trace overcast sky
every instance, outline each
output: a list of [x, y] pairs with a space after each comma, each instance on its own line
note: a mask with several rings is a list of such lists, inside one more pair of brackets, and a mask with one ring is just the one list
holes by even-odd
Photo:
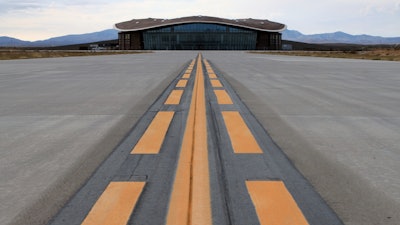
[[150, 0], [62, 0], [55, 1], [49, 0], [0, 0], [0, 36], [7, 36], [14, 37], [24, 40], [40, 40], [62, 35], [87, 33], [109, 29], [116, 23], [133, 19], [148, 18], [172, 18], [196, 15], [214, 16], [232, 19], [249, 18], [266, 19], [286, 24], [288, 29], [295, 30], [308, 34], [323, 33], [341, 31], [352, 34], [365, 34], [389, 37], [400, 37], [400, 0], [268, 0], [176, 0], [172, 1]]

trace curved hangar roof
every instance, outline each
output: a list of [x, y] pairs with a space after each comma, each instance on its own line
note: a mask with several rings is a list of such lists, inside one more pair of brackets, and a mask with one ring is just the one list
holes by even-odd
[[193, 16], [189, 17], [185, 17], [172, 19], [158, 19], [154, 18], [140, 19], [134, 19], [130, 21], [123, 22], [115, 24], [115, 28], [121, 31], [138, 31], [167, 26], [180, 24], [195, 23], [210, 23], [228, 25], [245, 28], [256, 30], [271, 32], [281, 32], [286, 29], [286, 25], [274, 22], [268, 20], [248, 19], [226, 19], [214, 17], [202, 16]]

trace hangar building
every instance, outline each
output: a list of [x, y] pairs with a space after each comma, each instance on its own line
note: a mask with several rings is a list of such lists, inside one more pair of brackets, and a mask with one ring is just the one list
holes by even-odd
[[141, 19], [135, 19], [128, 21], [115, 24], [115, 28], [119, 31], [119, 48], [122, 50], [278, 50], [282, 48], [281, 37], [281, 32], [286, 29], [286, 25], [267, 20], [251, 19], [226, 19], [214, 17], [202, 16], [192, 16], [173, 19], [157, 19], [153, 18]]

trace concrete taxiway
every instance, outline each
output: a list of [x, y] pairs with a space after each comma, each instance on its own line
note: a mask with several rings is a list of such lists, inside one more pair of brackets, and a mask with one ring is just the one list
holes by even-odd
[[140, 120], [122, 143], [101, 166], [92, 177], [49, 224], [55, 225], [78, 224], [157, 224], [177, 225], [198, 224], [304, 224], [324, 224], [341, 225], [341, 221], [273, 142], [262, 127], [251, 114], [220, 73], [216, 73], [210, 64], [199, 55], [177, 77]]
[[[229, 193], [227, 199], [221, 199], [213, 188], [211, 192], [212, 199], [219, 202], [212, 210], [215, 224], [243, 224], [260, 219], [254, 210], [255, 202], [234, 193], [244, 193], [253, 197], [250, 186], [243, 185], [243, 181], [288, 180], [286, 186], [310, 224], [341, 224], [329, 208], [333, 209], [345, 224], [395, 224], [399, 222], [400, 169], [397, 162], [400, 158], [400, 116], [400, 78], [398, 74], [400, 64], [389, 62], [272, 56], [235, 52], [203, 52], [203, 56], [221, 79], [222, 86], [229, 84], [234, 88], [227, 88], [229, 95], [236, 97], [240, 109], [246, 110], [240, 99], [250, 108], [244, 120], [249, 124], [255, 124], [254, 130], [269, 133], [274, 141], [255, 137], [263, 150], [268, 152], [267, 156], [242, 155], [236, 156], [230, 151], [208, 156], [211, 187], [227, 187], [220, 193]], [[103, 160], [115, 149], [109, 160], [110, 164], [120, 163], [116, 175], [98, 174], [103, 181], [94, 192], [88, 191], [78, 202], [86, 201], [85, 210], [79, 210], [74, 219], [80, 223], [107, 186], [110, 181], [126, 181], [145, 182], [158, 178], [167, 187], [172, 187], [174, 181], [161, 179], [175, 174], [168, 165], [176, 163], [178, 152], [157, 156], [114, 156], [120, 147], [130, 148], [140, 139], [140, 133], [126, 143], [130, 130], [143, 114], [160, 96], [177, 78], [198, 52], [158, 52], [149, 54], [133, 55], [11, 61], [0, 62], [0, 189], [0, 224], [45, 224], [85, 182]], [[169, 188], [155, 185], [146, 187], [144, 194], [159, 193], [152, 199], [135, 209], [132, 224], [140, 224], [140, 216], [154, 220], [157, 225], [164, 217], [149, 216], [168, 204]], [[329, 204], [321, 203], [308, 182], [291, 180], [291, 175], [277, 176], [285, 173], [267, 167], [277, 163], [268, 159], [269, 154], [282, 154], [272, 148], [275, 142], [291, 160], [282, 155], [281, 160], [294, 164]], [[208, 109], [217, 123], [214, 128], [228, 127], [221, 122], [228, 120], [221, 111], [233, 111], [231, 106], [219, 106], [217, 97], [211, 97]], [[175, 111], [175, 117], [170, 129], [175, 129], [182, 134], [187, 111]], [[211, 146], [229, 146], [228, 128], [224, 134], [213, 140]], [[322, 207], [328, 210], [325, 216], [314, 210]], [[214, 174], [227, 173], [226, 179], [222, 181]], [[150, 120], [139, 126], [143, 133], [149, 124]], [[299, 188], [307, 191], [311, 197], [303, 197]], [[151, 208], [159, 199], [162, 203], [158, 208]], [[143, 214], [138, 212], [147, 208], [154, 210]], [[175, 146], [177, 139], [163, 145]], [[182, 98], [189, 103], [191, 95]], [[186, 85], [195, 85], [191, 79]], [[154, 172], [156, 178], [147, 177]], [[210, 81], [209, 85], [220, 85]], [[73, 211], [72, 205], [66, 207]], [[78, 204], [73, 200], [69, 204]]]
[[45, 224], [69, 198], [77, 190], [123, 138], [137, 120], [158, 97], [194, 53], [183, 53], [172, 55], [166, 53], [119, 56], [83, 57], [3, 61], [0, 62], [0, 195], [0, 224]]
[[204, 54], [215, 66], [226, 74], [226, 78], [233, 86], [241, 98], [267, 130], [274, 140], [340, 216], [345, 224], [398, 224], [400, 220], [400, 131], [400, 68], [399, 62], [303, 57], [290, 57], [241, 53], [221, 53], [215, 52], [211, 54]]

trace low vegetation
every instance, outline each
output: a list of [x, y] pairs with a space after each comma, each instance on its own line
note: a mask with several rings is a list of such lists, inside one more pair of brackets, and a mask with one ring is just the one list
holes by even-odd
[[0, 60], [26, 59], [35, 58], [42, 58], [65, 57], [88, 56], [104, 55], [127, 54], [145, 53], [142, 51], [95, 51], [61, 50], [31, 50], [11, 49], [0, 49]]
[[356, 51], [358, 50], [344, 51], [279, 51], [257, 52], [252, 53], [271, 54], [287, 55], [296, 56], [304, 56], [319, 57], [342, 58], [360, 59], [377, 60], [400, 61], [400, 49], [391, 48], [393, 49], [382, 49], [362, 50]]

